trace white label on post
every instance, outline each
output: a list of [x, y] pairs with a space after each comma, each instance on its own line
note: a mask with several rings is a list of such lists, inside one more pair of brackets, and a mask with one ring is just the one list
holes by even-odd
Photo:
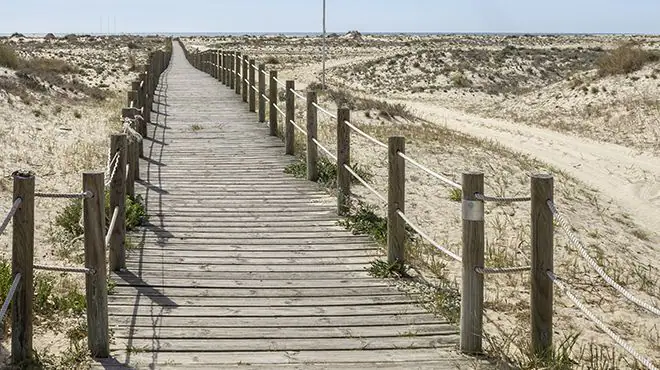
[[468, 221], [484, 221], [484, 204], [482, 201], [474, 200], [476, 201], [464, 200], [462, 202], [462, 219]]

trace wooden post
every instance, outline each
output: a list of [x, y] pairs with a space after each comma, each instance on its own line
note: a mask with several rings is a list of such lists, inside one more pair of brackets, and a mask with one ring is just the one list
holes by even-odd
[[463, 225], [462, 240], [463, 244], [462, 251], [462, 281], [461, 304], [461, 316], [460, 329], [461, 335], [460, 348], [463, 353], [474, 354], [482, 353], [482, 327], [483, 305], [483, 275], [476, 272], [476, 267], [484, 267], [484, 203], [475, 198], [475, 193], [484, 193], [484, 173], [470, 172], [463, 174], [462, 191], [462, 220]]
[[14, 172], [13, 177], [13, 200], [20, 198], [22, 201], [13, 218], [12, 253], [12, 278], [21, 273], [20, 283], [12, 301], [12, 327], [11, 358], [13, 364], [23, 364], [31, 360], [33, 356], [33, 299], [34, 295], [33, 278], [34, 246], [34, 200], [35, 178], [34, 174], [29, 172]]
[[224, 51], [220, 51], [219, 54], [219, 81], [223, 84], [225, 84], [225, 74], [224, 70], [225, 64], [225, 55]]
[[136, 169], [138, 161], [137, 154], [137, 141], [132, 137], [127, 137], [127, 160], [128, 168], [126, 178], [126, 195], [130, 197], [135, 197], [135, 191]]
[[405, 137], [390, 137], [388, 141], [388, 161], [389, 165], [388, 170], [388, 216], [387, 221], [388, 231], [387, 235], [388, 247], [388, 262], [390, 265], [398, 263], [401, 268], [405, 261], [405, 248], [406, 236], [405, 221], [398, 215], [397, 211], [405, 212], [405, 160], [398, 153], [405, 154]]
[[144, 65], [145, 77], [144, 94], [145, 98], [144, 103], [142, 115], [144, 118], [145, 122], [151, 122], [150, 116], [151, 114], [153, 97], [151, 91], [152, 69], [150, 64]]
[[306, 127], [307, 135], [307, 180], [315, 182], [318, 180], [318, 148], [316, 144], [313, 140], [317, 138], [317, 109], [314, 104], [317, 102], [317, 94], [314, 90], [307, 93], [307, 123]]
[[285, 154], [290, 155], [294, 155], [295, 137], [295, 133], [294, 128], [292, 122], [295, 118], [295, 97], [292, 90], [296, 89], [295, 88], [295, 82], [291, 80], [287, 80], [285, 84], [286, 88], [286, 95], [285, 120], [284, 124], [285, 130]]
[[343, 165], [350, 165], [350, 130], [344, 121], [350, 121], [350, 110], [347, 108], [339, 108], [337, 115], [337, 189], [338, 215], [345, 216], [349, 214], [350, 210], [350, 195], [351, 175]]
[[93, 193], [93, 197], [84, 199], [83, 206], [84, 230], [85, 266], [94, 272], [86, 275], [86, 291], [88, 338], [88, 346], [92, 356], [98, 358], [109, 358], [108, 308], [107, 297], [107, 275], [106, 268], [104, 227], [105, 223], [104, 201], [105, 197], [104, 190], [104, 173], [83, 173], [83, 190]]
[[266, 101], [264, 97], [265, 93], [265, 65], [260, 63], [258, 74], [258, 107], [259, 105], [258, 118], [259, 122], [261, 123], [265, 122], [265, 113]]
[[229, 62], [230, 58], [229, 57], [229, 53], [225, 52], [224, 59], [224, 83], [227, 87], [228, 86], [230, 85], [229, 70], [230, 63]]
[[242, 67], [242, 90], [241, 88], [242, 98], [243, 102], [248, 102], [248, 93], [249, 85], [248, 87], [249, 75], [249, 69], [248, 71], [249, 65], [248, 63], [249, 57], [246, 55], [243, 56]]
[[240, 74], [241, 76], [241, 68], [242, 62], [241, 53], [236, 51], [235, 56], [236, 54], [235, 65], [235, 81], [236, 79], [235, 87], [235, 93], [240, 96], [241, 92], [242, 80]]
[[553, 271], [553, 238], [554, 234], [553, 215], [546, 202], [554, 198], [554, 187], [552, 174], [536, 174], [531, 177], [531, 297], [531, 324], [532, 346], [537, 357], [546, 361], [551, 359], [552, 353], [553, 313], [553, 284], [547, 275], [547, 271]]
[[130, 107], [137, 107], [137, 102], [136, 104], [137, 98], [137, 92], [136, 90], [132, 90], [127, 92], [127, 106]]
[[229, 56], [229, 72], [228, 70], [229, 75], [230, 85], [230, 89], [235, 90], [236, 76], [235, 66], [236, 56], [236, 52], [233, 53], [233, 54]]
[[140, 81], [138, 80], [134, 80], [136, 81], [132, 81], [131, 86], [132, 91], [134, 91], [134, 107], [136, 108], [140, 108]]
[[126, 134], [115, 134], [111, 136], [111, 153], [114, 158], [115, 153], [119, 153], [118, 164], [113, 177], [110, 183], [110, 209], [114, 210], [115, 207], [119, 207], [118, 217], [116, 222], [116, 226], [111, 235], [109, 250], [109, 263], [111, 271], [119, 271], [125, 267], [125, 210], [126, 188], [127, 139]]
[[256, 112], [256, 96], [254, 87], [256, 87], [255, 82], [255, 60], [250, 58], [248, 67], [249, 73], [248, 72], [249, 78], [249, 84], [248, 88], [249, 98], [249, 112]]
[[270, 70], [269, 98], [270, 102], [269, 115], [269, 120], [270, 136], [277, 136], [278, 116], [278, 112], [276, 108], [278, 99], [278, 89], [277, 80], [278, 72], [274, 70]]

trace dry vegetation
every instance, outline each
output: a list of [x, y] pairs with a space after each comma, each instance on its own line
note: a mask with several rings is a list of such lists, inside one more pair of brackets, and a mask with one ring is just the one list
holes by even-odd
[[[1, 162], [0, 195], [7, 210], [11, 198], [12, 186], [11, 173], [20, 168], [36, 172], [36, 191], [55, 192], [78, 192], [81, 186], [81, 171], [104, 171], [107, 158], [108, 135], [120, 129], [119, 113], [125, 98], [125, 90], [150, 50], [163, 47], [165, 40], [155, 37], [104, 37], [69, 35], [63, 37], [29, 38], [16, 35], [9, 38], [0, 38], [0, 135], [3, 157]], [[35, 308], [37, 316], [35, 330], [36, 368], [61, 369], [86, 368], [88, 361], [83, 276], [37, 272], [35, 280]], [[36, 203], [35, 263], [52, 265], [81, 266], [82, 244], [74, 231], [78, 225], [80, 203], [40, 198]], [[11, 278], [11, 227], [0, 238], [0, 295], [4, 300]], [[0, 361], [5, 361], [9, 350], [9, 336], [3, 336]], [[133, 207], [134, 216], [139, 217], [139, 210]]]
[[[555, 175], [556, 204], [570, 221], [592, 256], [620, 284], [645, 301], [655, 304], [660, 300], [659, 234], [640, 225], [624, 209], [598, 190], [585, 185], [559, 169], [491, 141], [478, 139], [444, 128], [441, 121], [420, 120], [412, 106], [440, 106], [488, 117], [498, 117], [645, 150], [658, 148], [659, 91], [657, 50], [660, 45], [658, 37], [630, 37], [606, 36], [364, 36], [354, 33], [329, 38], [329, 88], [319, 90], [321, 39], [310, 37], [250, 37], [194, 38], [186, 41], [192, 47], [236, 50], [270, 63], [268, 67], [279, 71], [281, 79], [295, 79], [298, 90], [308, 88], [320, 91], [320, 103], [332, 112], [338, 106], [351, 107], [351, 122], [384, 141], [389, 135], [406, 135], [408, 153], [442, 174], [460, 182], [460, 170], [476, 168], [485, 172], [487, 194], [514, 196], [529, 194], [529, 174], [549, 171]], [[557, 226], [555, 238], [555, 271], [597, 315], [615, 331], [658, 365], [660, 361], [660, 319], [632, 305], [606, 284], [585, 263]], [[509, 276], [488, 276], [485, 280], [489, 353], [499, 360], [502, 367], [539, 368], [529, 352], [529, 283], [526, 273]], [[555, 294], [555, 328], [556, 358], [552, 368], [616, 369], [640, 367], [585, 317], [557, 290]], [[411, 166], [407, 171], [406, 212], [438, 242], [460, 253], [460, 204], [458, 195]], [[530, 256], [529, 204], [490, 204], [486, 208], [486, 266], [498, 267], [528, 265]], [[410, 260], [438, 287], [420, 291], [434, 299], [431, 306], [450, 318], [456, 318], [457, 285], [460, 280], [460, 267], [429, 246], [412, 237], [410, 245]], [[345, 225], [382, 241], [385, 214], [382, 202], [363, 187], [354, 187], [360, 201]], [[354, 135], [351, 157], [369, 175], [371, 184], [382, 194], [387, 193], [387, 153]], [[320, 113], [319, 139], [329, 148], [335, 148], [335, 122]], [[378, 275], [388, 275], [392, 267], [375, 262], [371, 270]], [[300, 103], [296, 119], [304, 122], [305, 114]], [[292, 168], [293, 173], [304, 173], [304, 168]]]

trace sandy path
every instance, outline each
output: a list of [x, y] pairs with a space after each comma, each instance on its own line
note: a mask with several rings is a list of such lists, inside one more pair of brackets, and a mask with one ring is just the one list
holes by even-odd
[[[418, 117], [476, 137], [495, 141], [518, 152], [530, 155], [572, 176], [599, 191], [606, 197], [612, 199], [628, 213], [636, 223], [657, 237], [660, 226], [660, 158], [650, 153], [646, 153], [622, 146], [569, 135], [546, 129], [528, 126], [502, 120], [484, 118], [445, 108], [438, 103], [404, 100], [384, 99], [394, 103], [402, 103], [412, 108]], [[310, 65], [293, 72], [294, 77], [304, 83], [316, 80], [321, 71], [321, 63]], [[329, 68], [357, 62], [354, 58], [332, 60], [327, 64]]]
[[613, 200], [629, 213], [638, 224], [650, 231], [655, 232], [660, 226], [660, 158], [622, 146], [569, 135], [545, 129], [527, 126], [499, 120], [482, 118], [451, 110], [431, 104], [405, 101], [420, 117], [436, 123], [444, 124], [451, 129], [463, 132], [475, 137], [493, 140], [517, 151], [531, 155], [554, 167], [563, 171], [594, 188]]

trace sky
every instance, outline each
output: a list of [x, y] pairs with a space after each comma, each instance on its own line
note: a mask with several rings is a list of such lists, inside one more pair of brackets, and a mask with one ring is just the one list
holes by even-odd
[[[631, 33], [660, 34], [660, 0], [327, 0], [327, 31], [341, 33], [351, 30], [363, 32], [482, 33]], [[120, 33], [252, 33], [321, 32], [322, 0], [188, 0], [184, 1], [164, 0], [0, 0], [0, 34], [15, 33], [96, 33], [109, 31]]]

